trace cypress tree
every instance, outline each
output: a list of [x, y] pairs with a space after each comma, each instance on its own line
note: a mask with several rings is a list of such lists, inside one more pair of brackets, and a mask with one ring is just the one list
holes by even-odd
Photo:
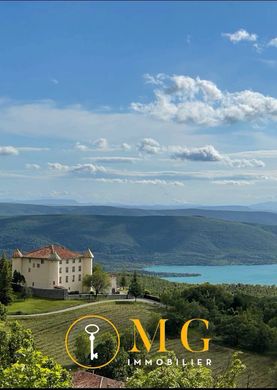
[[1, 259], [0, 260], [0, 302], [4, 305], [8, 305], [12, 300], [12, 276], [11, 263], [6, 259], [5, 254], [3, 254]]
[[130, 284], [128, 293], [134, 296], [136, 302], [137, 297], [141, 296], [142, 294], [142, 288], [138, 280], [136, 270], [133, 275], [133, 277]]

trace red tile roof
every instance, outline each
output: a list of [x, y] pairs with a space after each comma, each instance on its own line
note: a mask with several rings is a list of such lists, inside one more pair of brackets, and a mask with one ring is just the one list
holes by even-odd
[[63, 246], [57, 245], [49, 245], [27, 253], [23, 254], [23, 257], [32, 258], [42, 259], [46, 259], [52, 256], [55, 251], [63, 261], [63, 259], [67, 260], [66, 259], [74, 258], [82, 256], [82, 254], [77, 252], [74, 252], [68, 249]]
[[121, 388], [125, 387], [123, 382], [104, 377], [97, 375], [93, 373], [81, 370], [76, 371], [78, 372], [74, 372], [73, 377], [73, 388]]
[[23, 256], [19, 249], [17, 249], [13, 252], [13, 256], [11, 257], [16, 258], [21, 258]]

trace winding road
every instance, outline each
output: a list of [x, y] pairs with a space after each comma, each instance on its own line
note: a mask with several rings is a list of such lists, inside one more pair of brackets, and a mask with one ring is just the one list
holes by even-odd
[[[113, 302], [126, 302], [126, 298], [124, 299], [115, 299], [92, 302], [84, 304], [78, 305], [63, 309], [57, 310], [50, 312], [31, 314], [7, 315], [9, 316], [6, 316], [10, 319], [26, 318], [39, 317], [58, 314], [75, 310], [95, 305], [108, 303]], [[143, 298], [137, 298], [137, 302], [139, 302], [160, 306], [164, 306], [161, 303], [147, 299]], [[135, 302], [135, 300], [133, 299], [128, 299], [129, 302]]]

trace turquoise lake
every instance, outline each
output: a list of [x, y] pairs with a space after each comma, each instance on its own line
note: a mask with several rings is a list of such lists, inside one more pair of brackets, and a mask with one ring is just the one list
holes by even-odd
[[251, 284], [270, 285], [277, 284], [277, 264], [269, 264], [267, 265], [236, 265], [214, 266], [186, 266], [164, 265], [155, 265], [144, 268], [145, 271], [175, 273], [198, 273], [202, 276], [190, 277], [177, 276], [171, 277], [161, 277], [164, 279], [175, 282], [194, 283], [202, 283], [207, 282], [215, 284], [226, 283], [238, 283]]

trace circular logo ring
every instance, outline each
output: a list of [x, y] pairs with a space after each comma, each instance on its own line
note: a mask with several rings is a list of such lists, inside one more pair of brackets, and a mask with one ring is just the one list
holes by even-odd
[[[65, 340], [65, 345], [66, 351], [69, 357], [74, 363], [83, 368], [90, 369], [94, 369], [101, 368], [109, 364], [114, 360], [118, 353], [120, 348], [120, 336], [118, 331], [115, 325], [108, 319], [99, 315], [87, 315], [81, 317], [73, 322], [68, 329], [66, 333]], [[88, 319], [86, 318], [96, 318], [104, 321], [108, 323], [114, 330], [116, 334], [117, 338], [117, 348], [112, 358], [107, 362], [101, 365], [97, 366], [89, 366], [79, 363], [76, 359], [71, 353], [69, 349], [69, 336], [71, 331], [76, 324], [84, 319]], [[88, 325], [85, 329], [87, 333], [91, 333], [86, 330], [90, 325]], [[93, 324], [94, 326], [98, 328], [97, 332], [99, 331], [99, 327], [98, 326]]]

